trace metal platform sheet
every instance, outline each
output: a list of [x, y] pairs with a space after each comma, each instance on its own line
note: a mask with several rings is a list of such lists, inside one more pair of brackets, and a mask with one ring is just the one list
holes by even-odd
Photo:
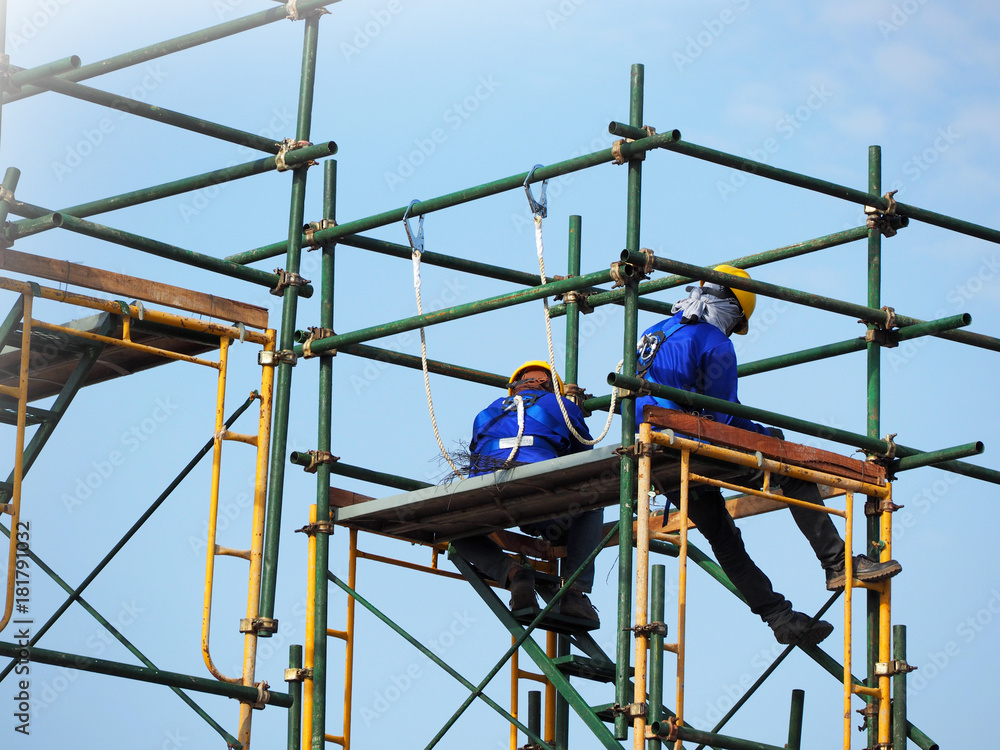
[[[334, 509], [334, 521], [338, 524], [417, 542], [437, 543], [512, 527], [569, 513], [619, 504], [620, 457], [615, 452], [619, 446], [614, 445], [493, 473]], [[672, 450], [653, 454], [653, 474], [661, 483], [675, 485], [680, 472], [680, 456]], [[692, 471], [722, 479], [739, 473], [740, 467], [692, 456]]]

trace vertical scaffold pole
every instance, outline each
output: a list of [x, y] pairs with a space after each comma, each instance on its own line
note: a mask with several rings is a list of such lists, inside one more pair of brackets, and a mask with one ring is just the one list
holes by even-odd
[[[273, 412], [273, 448], [270, 467], [260, 617], [265, 620], [273, 620], [279, 545], [282, 499], [287, 441], [292, 367], [291, 363], [281, 360], [278, 365]], [[310, 134], [318, 36], [319, 15], [314, 13], [305, 18], [302, 64], [296, 130], [296, 141], [308, 141]], [[293, 169], [286, 269], [290, 273], [298, 273], [300, 264], [306, 183], [308, 165]], [[282, 351], [293, 350], [298, 296], [298, 288], [293, 285], [284, 289], [281, 324], [278, 348]], [[271, 631], [261, 631], [261, 635], [269, 636]]]
[[[878, 439], [880, 433], [880, 367], [881, 345], [875, 341], [867, 344], [867, 436]], [[875, 664], [878, 660], [880, 593], [869, 589], [866, 593], [867, 629], [867, 686], [877, 687], [877, 679], [874, 675]], [[869, 230], [868, 245], [868, 288], [867, 305], [873, 308], [881, 308], [881, 232], [877, 227]], [[881, 194], [881, 146], [874, 145], [869, 147], [868, 158], [868, 193]], [[867, 554], [876, 548], [880, 540], [879, 527], [879, 516], [866, 514], [867, 530]], [[868, 725], [868, 747], [875, 747], [878, 735], [878, 718], [870, 715]]]
[[[907, 736], [907, 707], [906, 672], [901, 670], [894, 673], [893, 678], [892, 731], [892, 744], [893, 750], [906, 750]], [[893, 661], [906, 662], [906, 625], [895, 625], [893, 629]]]
[[[650, 635], [648, 720], [649, 724], [660, 721], [663, 717], [662, 703], [663, 687], [664, 636], [654, 632]], [[665, 623], [665, 566], [661, 564], [651, 565], [651, 617], [653, 622]], [[648, 744], [649, 750], [661, 750], [662, 745], [659, 739], [651, 739]]]
[[[616, 651], [616, 703], [622, 706], [629, 704], [630, 642], [632, 581], [633, 504], [635, 500], [636, 460], [623, 453], [621, 461], [618, 599], [618, 621]], [[633, 253], [639, 250], [641, 202], [641, 160], [633, 159], [628, 162], [626, 250]], [[623, 373], [631, 377], [635, 375], [638, 301], [638, 283], [634, 278], [626, 283], [624, 302]], [[643, 116], [643, 65], [634, 63], [631, 70], [629, 125], [641, 128]], [[634, 395], [621, 398], [621, 446], [627, 448], [635, 443]], [[615, 718], [615, 738], [621, 740], [626, 739], [628, 730], [628, 716], [618, 713]]]
[[[651, 482], [651, 456], [645, 449], [650, 445], [652, 426], [644, 421], [640, 426], [640, 444], [643, 450], [638, 469], [636, 543], [636, 558], [635, 625], [637, 629], [635, 637], [635, 667], [633, 704], [637, 706], [646, 703], [647, 691], [647, 658], [649, 651], [649, 634], [638, 629], [648, 625], [649, 541], [649, 498]], [[646, 716], [639, 714], [633, 720], [633, 750], [643, 750], [645, 742]]]
[[[325, 748], [325, 728], [328, 607], [328, 584], [329, 534], [319, 526], [316, 533], [315, 595], [312, 714], [312, 748]], [[324, 453], [331, 451], [333, 372], [333, 356], [321, 355], [319, 364], [318, 433], [317, 450]], [[334, 314], [334, 276], [335, 246], [323, 245], [321, 249], [321, 278], [320, 327], [332, 329]], [[324, 163], [323, 219], [335, 220], [336, 204], [336, 161], [329, 160]], [[317, 493], [316, 498], [317, 518], [326, 521], [330, 516], [329, 495], [331, 468], [328, 463], [320, 462], [317, 471]], [[350, 704], [345, 700], [344, 727], [344, 749], [349, 750], [350, 726]]]
[[[288, 682], [288, 690], [292, 700], [292, 705], [289, 710], [287, 729], [287, 750], [300, 750], [301, 746], [302, 712], [301, 698], [302, 694], [302, 683], [297, 680]], [[303, 666], [303, 647], [299, 645], [290, 645], [289, 650], [289, 669], [301, 670]]]

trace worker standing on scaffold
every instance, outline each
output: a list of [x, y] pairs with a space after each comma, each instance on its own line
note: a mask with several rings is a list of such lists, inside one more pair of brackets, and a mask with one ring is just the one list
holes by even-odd
[[[690, 295], [673, 305], [672, 316], [647, 329], [639, 341], [637, 372], [648, 381], [737, 403], [737, 362], [731, 334], [745, 334], [757, 300], [754, 293], [704, 282], [686, 288]], [[720, 565], [752, 609], [772, 629], [779, 644], [817, 645], [833, 631], [831, 623], [820, 620], [807, 630], [811, 617], [793, 610], [790, 602], [774, 590], [770, 581], [747, 554], [740, 532], [728, 512], [718, 487], [693, 486], [688, 515], [709, 542]], [[838, 591], [845, 587], [844, 543], [828, 514], [792, 505], [788, 509], [825, 570], [827, 590]], [[893, 559], [882, 564], [862, 554], [854, 557], [853, 576], [864, 582], [881, 582], [899, 573], [902, 567]], [[776, 474], [771, 480], [786, 496], [819, 505], [825, 504], [816, 484]], [[721, 423], [784, 439], [780, 429], [763, 426], [745, 418], [705, 410], [700, 414]], [[684, 411], [682, 407], [667, 399], [644, 395], [636, 400], [637, 421], [641, 421], [643, 406], [652, 405]], [[713, 270], [748, 278], [747, 271], [728, 265], [719, 265]], [[679, 506], [679, 491], [668, 493], [670, 501]]]
[[[583, 413], [577, 405], [565, 397], [561, 378], [554, 385], [549, 364], [543, 361], [528, 361], [512, 373], [508, 386], [508, 397], [498, 399], [478, 414], [474, 422], [470, 454], [470, 476], [476, 476], [518, 465], [540, 461], [587, 450], [592, 447], [577, 440], [566, 425], [556, 399], [561, 398], [567, 414], [578, 435], [590, 439]], [[534, 569], [520, 565], [488, 537], [484, 535], [456, 540], [451, 543], [458, 553], [483, 573], [511, 590], [510, 608], [514, 611], [536, 606]], [[519, 527], [526, 533], [543, 537], [553, 544], [567, 547], [567, 555], [561, 564], [561, 573], [564, 579], [570, 576], [599, 544], [602, 536], [603, 510], [593, 509], [574, 513], [569, 511], [555, 518]], [[599, 616], [586, 594], [592, 590], [595, 563], [591, 562], [560, 600], [560, 613], [567, 616], [598, 622]], [[518, 399], [521, 403], [519, 419]]]

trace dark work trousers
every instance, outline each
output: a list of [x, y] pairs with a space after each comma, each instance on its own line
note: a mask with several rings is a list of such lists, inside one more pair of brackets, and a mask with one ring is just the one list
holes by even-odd
[[[718, 488], [704, 486], [692, 486], [689, 501], [688, 515], [709, 543], [720, 566], [745, 599], [753, 612], [773, 628], [791, 616], [791, 603], [772, 588], [771, 582], [750, 557], [745, 548], [740, 531], [726, 509], [724, 500]], [[808, 541], [824, 569], [837, 568], [843, 563], [845, 554], [844, 543], [828, 514], [795, 506], [789, 506], [794, 520]], [[781, 487], [786, 496], [819, 505], [825, 505], [816, 484], [772, 474], [772, 486]], [[667, 494], [668, 500], [679, 507], [679, 490]], [[750, 483], [749, 478], [743, 477], [733, 481]]]
[[[564, 580], [572, 575], [598, 545], [602, 539], [603, 509], [583, 511], [575, 515], [565, 515], [521, 526], [522, 532], [543, 538], [554, 545], [567, 547], [567, 555], [560, 563], [560, 574]], [[486, 535], [454, 540], [452, 544], [460, 555], [485, 575], [507, 587], [509, 571], [518, 563]], [[589, 593], [592, 589], [595, 568], [593, 560], [583, 571], [574, 584], [575, 589]]]

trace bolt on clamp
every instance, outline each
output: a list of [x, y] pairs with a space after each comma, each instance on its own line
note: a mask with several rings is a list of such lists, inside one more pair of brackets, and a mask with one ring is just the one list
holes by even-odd
[[304, 226], [303, 230], [305, 238], [305, 244], [309, 246], [308, 251], [314, 250], [322, 246], [321, 242], [316, 241], [315, 236], [315, 232], [338, 226], [335, 220], [325, 218], [319, 221], [310, 222]]
[[262, 366], [276, 366], [281, 363], [286, 363], [292, 366], [296, 366], [297, 356], [293, 350], [283, 350], [275, 351], [263, 350], [258, 353], [258, 364]]
[[299, 287], [311, 284], [310, 280], [306, 279], [296, 272], [289, 272], [281, 268], [277, 268], [273, 271], [278, 277], [278, 281], [275, 287], [270, 290], [271, 295], [281, 296], [286, 288], [291, 287]]

